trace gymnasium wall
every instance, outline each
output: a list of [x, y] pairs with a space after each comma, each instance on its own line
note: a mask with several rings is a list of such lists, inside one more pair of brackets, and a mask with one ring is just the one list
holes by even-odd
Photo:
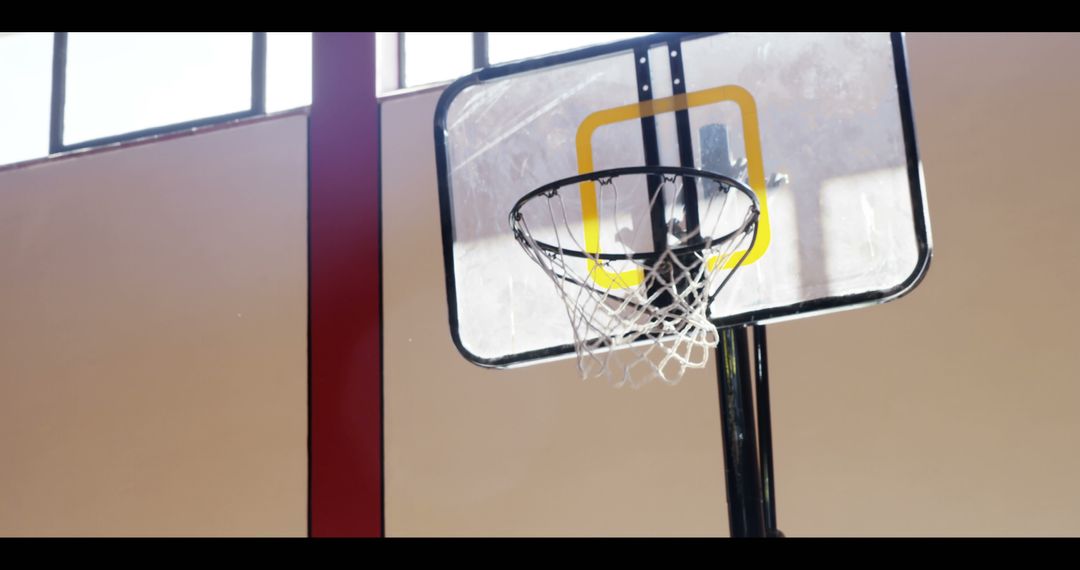
[[[1080, 496], [1070, 492], [1080, 475], [1080, 457], [1072, 450], [1080, 431], [1080, 357], [1075, 349], [1080, 310], [1071, 297], [1080, 286], [1080, 273], [1070, 262], [1080, 256], [1080, 243], [1075, 234], [1077, 132], [1080, 128], [1080, 71], [1070, 61], [1080, 48], [1079, 35], [908, 34], [909, 65], [918, 136], [928, 192], [936, 255], [926, 279], [911, 295], [888, 305], [769, 326], [779, 524], [788, 535], [1080, 535]], [[447, 322], [431, 126], [437, 91], [387, 99], [381, 106], [387, 535], [724, 535], [728, 534], [714, 368], [687, 375], [680, 385], [615, 390], [598, 381], [579, 381], [572, 360], [507, 371], [484, 370], [464, 361], [451, 343]]]
[[292, 115], [90, 152], [0, 171], [0, 463], [0, 535], [306, 535], [307, 522], [307, 116]]
[[[0, 171], [0, 535], [304, 535], [307, 529], [307, 215], [308, 163], [307, 116], [299, 114], [100, 150]], [[1072, 346], [1080, 311], [1070, 297], [1080, 286], [1073, 212], [1080, 206], [1074, 174], [1080, 73], [1071, 63], [1080, 35], [908, 35], [910, 75], [936, 253], [926, 280], [909, 296], [889, 305], [769, 326], [779, 523], [791, 535], [1080, 535], [1080, 498], [1070, 491], [1080, 472], [1073, 444], [1080, 432], [1080, 357]], [[431, 129], [437, 91], [384, 99], [381, 112], [382, 249], [386, 534], [391, 535], [724, 535], [728, 534], [714, 368], [689, 374], [680, 385], [617, 390], [597, 381], [581, 382], [572, 360], [507, 371], [482, 370], [464, 360], [449, 340]]]

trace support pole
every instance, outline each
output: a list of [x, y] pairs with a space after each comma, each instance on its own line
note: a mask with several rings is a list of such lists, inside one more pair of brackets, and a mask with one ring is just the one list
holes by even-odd
[[757, 411], [757, 418], [760, 467], [761, 473], [761, 486], [763, 494], [763, 509], [764, 523], [767, 537], [783, 536], [777, 527], [771, 424], [770, 400], [768, 382], [768, 364], [765, 326], [755, 324], [753, 328], [754, 350], [756, 370], [755, 379], [755, 399]]
[[758, 463], [757, 440], [755, 431], [750, 362], [746, 327], [721, 329], [717, 355], [718, 388], [720, 403], [728, 509], [732, 537], [767, 537], [763, 510], [764, 501]]

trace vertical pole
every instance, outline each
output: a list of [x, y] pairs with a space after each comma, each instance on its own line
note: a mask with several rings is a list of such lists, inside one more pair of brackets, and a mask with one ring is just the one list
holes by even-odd
[[[667, 249], [668, 235], [664, 190], [661, 176], [649, 173], [646, 177], [650, 210], [651, 232], [654, 252], [658, 254]], [[634, 56], [639, 102], [646, 103], [653, 100], [653, 90], [648, 47], [642, 46], [634, 49]], [[655, 116], [643, 115], [640, 119], [645, 166], [656, 166], [660, 164], [659, 140]], [[673, 301], [671, 293], [658, 282], [653, 282], [647, 292], [656, 307], [665, 307], [671, 305]], [[647, 335], [656, 338], [652, 332]]]
[[[704, 241], [700, 231], [700, 221], [696, 179], [692, 177], [684, 177], [681, 199], [682, 198], [685, 215], [685, 229], [688, 236], [688, 242], [697, 244]], [[675, 112], [676, 127], [678, 136], [680, 165], [687, 168], [697, 168], [694, 158], [694, 149], [692, 143], [690, 118], [688, 109], [680, 109]], [[671, 71], [673, 95], [677, 97], [686, 95], [686, 81], [684, 71], [681, 41], [673, 40], [667, 44]]]
[[754, 324], [753, 329], [754, 347], [756, 370], [755, 396], [759, 439], [759, 452], [761, 475], [761, 486], [763, 494], [763, 510], [765, 530], [768, 536], [783, 536], [777, 528], [773, 466], [770, 401], [768, 382], [767, 347], [765, 326]]
[[[667, 248], [667, 226], [665, 202], [660, 176], [651, 174], [647, 175], [649, 198], [652, 204], [650, 215], [654, 252], [661, 252]], [[639, 47], [634, 50], [635, 64], [639, 102], [645, 103], [653, 100], [653, 92], [648, 47]], [[655, 116], [647, 115], [640, 118], [645, 165], [655, 166], [660, 164], [659, 142]], [[656, 302], [662, 306], [670, 303], [670, 297], [665, 291]]]
[[397, 89], [403, 89], [407, 87], [405, 70], [407, 53], [405, 47], [405, 36], [406, 32], [396, 32], [397, 48]]
[[379, 109], [376, 97], [375, 36], [373, 32], [347, 33], [316, 32], [313, 36], [313, 100], [309, 118], [309, 242], [309, 533], [316, 537], [378, 537], [384, 534], [383, 505], [383, 456], [381, 267]]
[[761, 481], [759, 475], [750, 372], [747, 332], [745, 327], [735, 327], [720, 330], [720, 342], [717, 348], [717, 370], [722, 429], [729, 518], [732, 537], [766, 537]]
[[251, 111], [256, 114], [266, 114], [266, 108], [267, 49], [267, 32], [252, 32], [251, 88]]
[[50, 133], [49, 148], [49, 154], [59, 153], [63, 148], [64, 113], [66, 94], [66, 69], [68, 32], [54, 32], [54, 39], [51, 95]]
[[473, 69], [482, 69], [488, 67], [489, 63], [488, 32], [473, 32]]

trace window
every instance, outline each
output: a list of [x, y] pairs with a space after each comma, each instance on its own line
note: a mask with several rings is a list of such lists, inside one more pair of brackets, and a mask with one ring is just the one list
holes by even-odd
[[451, 80], [469, 73], [473, 68], [473, 34], [469, 32], [433, 33], [403, 32], [403, 64], [401, 75], [404, 86], [409, 87]]
[[267, 38], [266, 111], [271, 113], [310, 105], [312, 100], [312, 34], [308, 32], [269, 32]]
[[603, 44], [643, 35], [647, 32], [522, 32], [518, 33], [488, 32], [489, 62], [493, 64], [522, 59], [593, 45]]
[[119, 135], [211, 117], [252, 113], [252, 60], [264, 56], [256, 53], [252, 33], [68, 33], [67, 38], [62, 143], [66, 147]]
[[[644, 35], [648, 32], [472, 32], [398, 32], [397, 57], [380, 56], [380, 64], [398, 66], [398, 75], [395, 88], [408, 88], [449, 81], [465, 75], [480, 67], [540, 56], [587, 46], [603, 44]], [[386, 74], [382, 74], [382, 85], [387, 86]]]
[[[0, 165], [46, 156], [51, 153], [93, 146], [309, 105], [312, 99], [312, 42], [310, 33], [57, 33], [0, 33]], [[640, 36], [647, 32], [392, 32], [379, 34], [379, 92], [448, 82], [481, 67]]]
[[51, 68], [53, 41], [53, 33], [0, 33], [0, 165], [46, 156], [49, 151]]
[[311, 33], [68, 33], [0, 33], [0, 165], [41, 157], [49, 154], [309, 105], [311, 101]]

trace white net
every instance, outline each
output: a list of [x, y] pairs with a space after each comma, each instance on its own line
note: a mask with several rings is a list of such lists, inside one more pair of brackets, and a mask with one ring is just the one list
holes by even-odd
[[709, 306], [751, 250], [757, 232], [758, 204], [752, 190], [741, 183], [721, 175], [674, 167], [634, 167], [597, 172], [554, 183], [525, 195], [511, 211], [510, 224], [520, 245], [552, 280], [567, 310], [574, 336], [579, 368], [583, 378], [604, 376], [618, 385], [636, 385], [652, 379], [676, 384], [689, 368], [703, 368], [720, 335], [710, 320]]

